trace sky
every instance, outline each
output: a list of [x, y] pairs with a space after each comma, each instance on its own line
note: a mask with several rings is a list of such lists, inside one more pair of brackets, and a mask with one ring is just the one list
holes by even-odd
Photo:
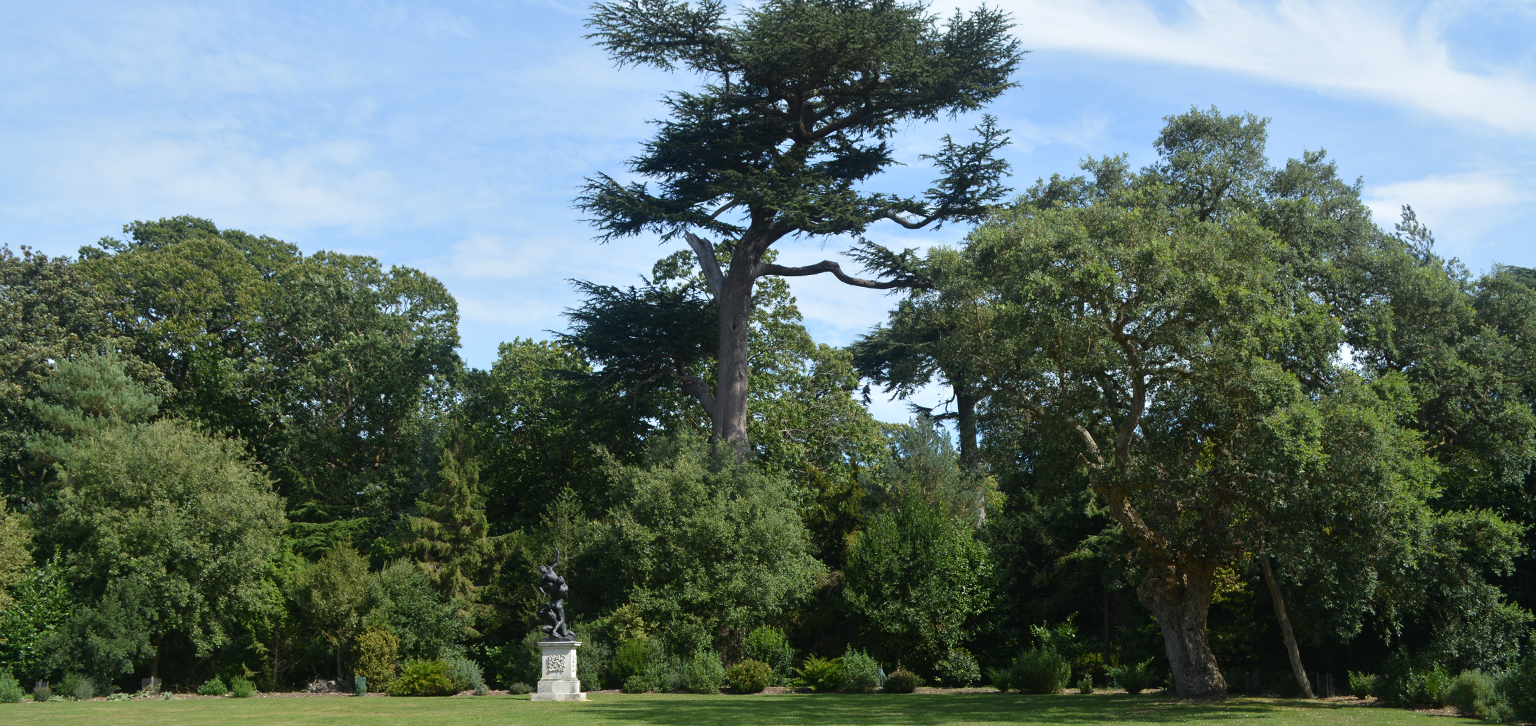
[[[472, 367], [490, 367], [503, 340], [544, 337], [565, 327], [561, 312], [577, 303], [569, 279], [629, 285], [681, 245], [643, 236], [600, 245], [571, 203], [584, 179], [601, 172], [623, 178], [625, 162], [650, 135], [664, 93], [695, 87], [696, 77], [616, 66], [583, 36], [587, 4], [560, 0], [485, 2], [24, 2], [0, 0], [6, 22], [0, 28], [0, 244], [66, 256], [131, 222], [190, 213], [229, 228], [286, 239], [304, 251], [337, 250], [423, 270], [441, 279], [460, 304], [461, 355]], [[1536, 264], [1536, 0], [1438, 2], [1175, 0], [998, 0], [1028, 51], [1013, 88], [989, 108], [1014, 141], [1005, 151], [1017, 190], [1050, 173], [1074, 173], [1081, 157], [1125, 152], [1137, 167], [1154, 161], [1151, 143], [1166, 117], [1197, 107], [1269, 117], [1269, 156], [1277, 164], [1308, 149], [1326, 149], [1347, 179], [1359, 178], [1378, 222], [1389, 229], [1406, 203], [1434, 230], [1440, 254], [1459, 258], [1476, 274], [1496, 264]], [[820, 342], [843, 346], [885, 317], [893, 299], [821, 276], [790, 281], [811, 334]], [[975, 116], [904, 127], [894, 141], [902, 165], [878, 182], [879, 189], [911, 193], [925, 188], [933, 173], [920, 158], [947, 133], [963, 139]], [[953, 243], [965, 236], [965, 226], [911, 232], [887, 223], [872, 228], [868, 237], [896, 249]], [[797, 265], [841, 257], [851, 239], [781, 241], [781, 263]], [[876, 400], [871, 409], [881, 420], [906, 421], [905, 403]], [[933, 406], [943, 395], [930, 388], [916, 402]]]

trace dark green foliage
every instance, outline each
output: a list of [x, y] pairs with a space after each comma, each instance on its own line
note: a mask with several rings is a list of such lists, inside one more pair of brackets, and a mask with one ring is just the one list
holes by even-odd
[[774, 685], [787, 685], [792, 676], [795, 660], [795, 651], [790, 645], [783, 632], [777, 629], [766, 626], [759, 626], [748, 633], [741, 646], [741, 655], [747, 659], [754, 659], [769, 665], [773, 673]]
[[930, 666], [965, 638], [971, 617], [981, 611], [987, 600], [986, 582], [991, 571], [986, 549], [975, 537], [971, 525], [954, 518], [946, 502], [925, 500], [915, 492], [909, 492], [891, 509], [876, 517], [851, 547], [845, 569], [845, 597], [852, 610], [864, 618], [869, 635], [881, 658]]
[[205, 682], [198, 687], [197, 692], [202, 695], [213, 696], [224, 696], [229, 690], [220, 678], [215, 677]]
[[849, 646], [844, 655], [840, 658], [843, 670], [841, 690], [851, 693], [868, 693], [879, 686], [878, 674], [879, 664], [864, 651]]
[[50, 669], [48, 659], [55, 646], [54, 635], [63, 627], [79, 606], [65, 579], [65, 571], [57, 555], [46, 564], [33, 568], [11, 588], [12, 605], [0, 613], [0, 659], [27, 681], [45, 677]]
[[725, 682], [725, 671], [717, 654], [712, 651], [701, 650], [696, 652], [683, 664], [683, 688], [689, 692], [703, 694], [718, 693], [720, 686]]
[[609, 680], [611, 667], [611, 650], [606, 642], [598, 639], [593, 639], [584, 643], [581, 656], [577, 662], [577, 677], [584, 690], [598, 690], [602, 688], [605, 681]]
[[633, 694], [649, 692], [653, 687], [650, 679], [643, 675], [631, 675], [623, 681], [621, 690], [625, 693]]
[[1049, 694], [1060, 693], [1070, 681], [1071, 667], [1066, 658], [1052, 649], [1035, 647], [1017, 657], [1009, 669], [1006, 679], [1009, 688], [1028, 694]]
[[21, 702], [26, 693], [9, 669], [0, 671], [0, 703], [17, 703]]
[[449, 666], [447, 674], [455, 692], [460, 692], [468, 690], [479, 691], [485, 689], [485, 684], [482, 667], [476, 662], [461, 653], [455, 653], [447, 656], [444, 660]]
[[623, 686], [633, 677], [645, 678], [651, 669], [648, 642], [641, 636], [622, 640], [615, 651], [611, 661], [610, 678], [612, 683]]
[[[518, 695], [522, 695], [530, 693], [534, 690], [533, 687], [521, 681], [517, 681], [509, 685], [507, 689], [510, 694]], [[625, 692], [631, 692], [626, 690]]]
[[1353, 671], [1348, 671], [1348, 681], [1351, 692], [1355, 697], [1362, 699], [1370, 697], [1374, 692], [1376, 683], [1378, 676], [1372, 674]]
[[455, 427], [446, 432], [434, 483], [416, 499], [418, 516], [406, 517], [409, 533], [402, 545], [403, 552], [411, 556], [443, 599], [458, 602], [461, 606], [460, 618], [473, 622], [480, 591], [477, 582], [486, 582], [501, 538], [490, 538], [479, 476], [480, 464], [471, 451], [472, 439], [467, 432]]
[[898, 669], [888, 675], [882, 688], [883, 692], [895, 694], [912, 693], [923, 684], [921, 677], [905, 669]]
[[1079, 680], [1077, 684], [1078, 692], [1083, 695], [1090, 695], [1094, 693], [1094, 688], [1092, 676], [1084, 674]]
[[977, 683], [981, 680], [981, 671], [977, 660], [965, 648], [955, 648], [935, 665], [935, 673], [939, 682], [946, 687], [968, 687]]
[[844, 670], [840, 659], [825, 659], [811, 655], [806, 657], [803, 663], [797, 670], [799, 683], [817, 692], [831, 692], [839, 690], [843, 686]]
[[448, 650], [462, 642], [466, 635], [467, 618], [463, 601], [440, 594], [431, 587], [429, 579], [417, 565], [405, 558], [394, 562], [369, 579], [363, 606], [367, 615], [360, 617], [359, 626], [385, 626], [400, 638], [399, 653], [406, 658], [433, 660], [443, 657]]
[[1137, 694], [1157, 684], [1157, 679], [1150, 669], [1155, 659], [1150, 659], [1139, 663], [1113, 666], [1106, 669], [1108, 674], [1116, 686], [1131, 694]]
[[1446, 702], [1457, 709], [1461, 715], [1491, 721], [1503, 721], [1508, 719], [1511, 710], [1499, 691], [1496, 678], [1477, 671], [1463, 671], [1451, 682], [1446, 694]]
[[1373, 690], [1376, 696], [1388, 705], [1403, 706], [1426, 705], [1441, 707], [1445, 705], [1452, 679], [1446, 668], [1427, 654], [1412, 655], [1405, 650], [1400, 650], [1385, 661], [1382, 673]]
[[1499, 690], [1512, 712], [1515, 719], [1525, 722], [1536, 722], [1536, 641], [1533, 646], [1518, 663], [1500, 676], [1498, 682]]
[[401, 672], [388, 686], [387, 691], [391, 696], [449, 696], [458, 693], [450, 676], [451, 667], [448, 662], [441, 660], [413, 660], [404, 662]]
[[749, 658], [739, 662], [726, 670], [725, 679], [735, 693], [746, 694], [759, 693], [772, 684], [774, 672], [769, 665], [761, 661]]
[[233, 698], [248, 698], [257, 693], [257, 689], [254, 683], [249, 679], [243, 676], [235, 676], [229, 680], [230, 693]]

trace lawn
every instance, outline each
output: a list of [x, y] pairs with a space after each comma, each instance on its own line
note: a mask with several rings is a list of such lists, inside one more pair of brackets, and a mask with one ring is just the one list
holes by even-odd
[[597, 694], [587, 703], [531, 703], [526, 696], [494, 696], [475, 698], [277, 698], [117, 702], [106, 701], [0, 705], [0, 726], [35, 724], [97, 726], [280, 726], [284, 725], [387, 726], [417, 724], [432, 726], [544, 726], [628, 724], [671, 726], [826, 724], [1207, 724], [1262, 722], [1266, 726], [1333, 724], [1372, 726], [1415, 724], [1441, 726], [1476, 722], [1460, 719], [1441, 719], [1404, 710], [1284, 700], [1239, 698], [1215, 705], [1187, 705], [1156, 696], [1129, 696], [1121, 694], [1035, 696], [983, 694], [699, 696]]

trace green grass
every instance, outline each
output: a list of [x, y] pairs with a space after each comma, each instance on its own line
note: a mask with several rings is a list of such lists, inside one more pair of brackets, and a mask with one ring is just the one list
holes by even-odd
[[428, 726], [597, 726], [627, 724], [678, 726], [813, 724], [1213, 724], [1262, 723], [1266, 726], [1343, 724], [1365, 726], [1415, 724], [1439, 726], [1476, 722], [1460, 719], [1439, 719], [1403, 710], [1285, 700], [1239, 698], [1212, 705], [1179, 704], [1157, 696], [1129, 696], [1120, 694], [1037, 696], [987, 694], [697, 696], [681, 695], [599, 695], [584, 703], [531, 703], [526, 697], [497, 696], [472, 698], [293, 698], [20, 704], [0, 705], [0, 726], [35, 724], [97, 726], [255, 726], [260, 725], [389, 726], [413, 724]]

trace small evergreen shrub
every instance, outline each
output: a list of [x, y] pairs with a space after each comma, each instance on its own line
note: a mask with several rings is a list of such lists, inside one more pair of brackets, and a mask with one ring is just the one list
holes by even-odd
[[766, 663], [753, 659], [746, 659], [734, 665], [726, 671], [725, 676], [726, 681], [736, 693], [748, 694], [761, 692], [771, 684], [774, 673], [772, 668]]
[[10, 670], [0, 671], [0, 703], [18, 703], [22, 701], [25, 696], [25, 692]]
[[33, 698], [35, 702], [46, 702], [51, 700], [52, 694], [50, 687], [44, 682], [34, 686], [33, 693]]
[[1446, 705], [1446, 698], [1452, 679], [1444, 666], [1423, 655], [1412, 656], [1402, 650], [1388, 659], [1384, 665], [1384, 672], [1374, 685], [1373, 692], [1387, 705], [1400, 706], [1428, 705], [1439, 707]]
[[1009, 669], [1002, 669], [986, 668], [988, 682], [995, 688], [1005, 693], [1013, 688], [1009, 678]]
[[449, 676], [450, 670], [449, 664], [442, 660], [408, 660], [402, 668], [399, 676], [388, 685], [387, 692], [392, 696], [444, 696], [453, 695], [457, 692]]
[[1070, 680], [1071, 672], [1070, 662], [1053, 650], [1037, 648], [1033, 648], [1019, 656], [1011, 667], [1008, 682], [1012, 688], [1026, 694], [1052, 694], [1062, 692]]
[[965, 688], [981, 681], [981, 671], [978, 662], [968, 651], [962, 648], [953, 648], [947, 656], [936, 664], [937, 675], [940, 682], [945, 686]]
[[700, 694], [716, 694], [724, 681], [724, 669], [718, 656], [714, 652], [701, 650], [695, 652], [694, 656], [683, 667], [683, 688], [690, 692]]
[[787, 685], [793, 676], [795, 652], [788, 642], [782, 631], [765, 626], [761, 626], [749, 632], [743, 642], [741, 651], [744, 658], [761, 661], [769, 665], [774, 675], [774, 685]]
[[96, 694], [96, 690], [94, 682], [90, 678], [80, 675], [70, 692], [74, 699], [78, 701], [86, 701], [92, 699]]
[[612, 651], [604, 641], [592, 637], [586, 642], [577, 661], [576, 676], [584, 691], [602, 690], [604, 681], [608, 679], [611, 669]]
[[1093, 676], [1085, 674], [1079, 681], [1077, 686], [1079, 694], [1090, 695], [1094, 693], [1094, 689], [1092, 677]]
[[1356, 698], [1363, 699], [1372, 695], [1374, 689], [1376, 677], [1376, 675], [1352, 671], [1348, 671], [1348, 677], [1350, 690]]
[[479, 691], [485, 688], [485, 683], [481, 666], [473, 660], [462, 654], [452, 654], [443, 660], [449, 665], [447, 675], [456, 693], [469, 690]]
[[1451, 683], [1446, 694], [1446, 700], [1464, 716], [1472, 717], [1490, 721], [1505, 721], [1512, 715], [1495, 678], [1475, 670], [1467, 670], [1458, 675]]
[[635, 677], [645, 679], [651, 668], [648, 652], [648, 641], [643, 637], [625, 638], [620, 642], [613, 655], [609, 672], [610, 682], [626, 687], [629, 680]]
[[1154, 685], [1154, 676], [1149, 670], [1155, 659], [1150, 659], [1138, 664], [1117, 666], [1106, 669], [1116, 685], [1130, 694], [1138, 694]]
[[624, 682], [621, 689], [624, 693], [633, 694], [645, 693], [652, 689], [650, 680], [645, 675], [630, 675]]
[[1530, 723], [1536, 723], [1536, 637], [1533, 637], [1531, 647], [1524, 658], [1512, 668], [1504, 672], [1498, 680], [1498, 686], [1503, 702], [1511, 714], [1505, 718]]
[[235, 698], [250, 698], [256, 691], [254, 684], [248, 679], [242, 676], [236, 676], [230, 680], [229, 686], [230, 694]]
[[887, 693], [898, 694], [912, 693], [922, 685], [922, 678], [904, 668], [900, 668], [888, 675], [882, 690]]
[[798, 683], [816, 692], [830, 692], [838, 690], [842, 686], [843, 670], [841, 659], [825, 659], [814, 656], [807, 656], [798, 671]]
[[398, 672], [399, 648], [400, 640], [388, 627], [374, 626], [364, 631], [357, 639], [358, 659], [356, 667], [356, 674], [366, 677], [369, 688], [376, 691], [383, 691]]
[[510, 694], [521, 695], [532, 693], [534, 689], [526, 683], [521, 681], [510, 684], [507, 689]]
[[879, 684], [879, 664], [864, 651], [855, 649], [849, 646], [842, 658], [843, 674], [841, 687], [843, 691], [851, 693], [867, 693], [873, 691]]
[[206, 696], [222, 696], [229, 691], [220, 677], [216, 676], [203, 683], [198, 689], [198, 694]]

